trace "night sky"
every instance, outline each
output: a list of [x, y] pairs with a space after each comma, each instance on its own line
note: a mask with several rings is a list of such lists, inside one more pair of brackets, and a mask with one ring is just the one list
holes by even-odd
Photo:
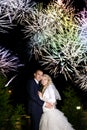
[[[27, 107], [27, 95], [26, 88], [27, 80], [33, 76], [33, 72], [37, 69], [39, 68], [43, 69], [45, 68], [41, 67], [39, 63], [33, 58], [30, 60], [29, 59], [29, 49], [27, 47], [27, 42], [22, 31], [20, 31], [24, 28], [23, 27], [19, 25], [15, 27], [12, 28], [14, 29], [10, 29], [9, 32], [4, 34], [0, 33], [0, 45], [3, 47], [12, 51], [12, 53], [18, 55], [19, 58], [21, 63], [24, 64], [24, 67], [19, 68], [18, 71], [19, 72], [10, 72], [8, 75], [8, 81], [11, 77], [12, 76], [17, 73], [17, 76], [10, 85], [9, 89], [12, 89], [12, 93], [11, 97], [13, 101], [12, 102], [13, 104], [22, 103], [26, 105]], [[55, 84], [60, 92], [61, 96], [62, 95], [62, 91], [67, 84], [63, 76], [61, 75], [56, 78], [53, 78], [53, 74], [52, 77]], [[77, 10], [81, 10], [86, 6], [84, 0], [75, 0], [73, 4], [73, 5]], [[79, 90], [79, 88], [74, 89], [77, 91], [79, 97], [80, 96], [82, 95], [81, 100], [83, 103], [86, 108], [87, 106], [86, 101], [87, 97], [87, 93], [82, 91], [83, 90]], [[46, 5], [50, 0], [49, 1], [45, 0], [43, 0], [44, 1], [44, 5]], [[49, 75], [49, 72], [44, 70], [44, 72], [48, 73]], [[36, 2], [42, 1], [41, 0], [36, 0]]]

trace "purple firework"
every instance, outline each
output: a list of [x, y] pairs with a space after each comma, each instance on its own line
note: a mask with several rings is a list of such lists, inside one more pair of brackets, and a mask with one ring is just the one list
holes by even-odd
[[10, 71], [16, 71], [18, 67], [22, 66], [24, 65], [20, 64], [18, 57], [16, 56], [11, 55], [11, 52], [10, 51], [5, 49], [6, 48], [1, 48], [0, 46], [0, 71], [3, 73], [8, 73]]

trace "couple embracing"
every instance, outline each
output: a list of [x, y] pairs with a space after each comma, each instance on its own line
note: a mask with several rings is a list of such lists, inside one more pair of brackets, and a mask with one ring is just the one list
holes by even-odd
[[[43, 71], [39, 70], [36, 70], [35, 74], [34, 72], [34, 77], [33, 79], [28, 81], [27, 88], [28, 93], [29, 97], [29, 108], [28, 106], [29, 113], [31, 117], [31, 124], [32, 130], [74, 130], [70, 123], [69, 123], [67, 119], [62, 112], [57, 109], [56, 106], [56, 100], [61, 100], [61, 99], [60, 95], [58, 91], [54, 85], [50, 76], [46, 74], [43, 74]], [[42, 87], [42, 91], [40, 93], [40, 87], [39, 82], [41, 82]]]

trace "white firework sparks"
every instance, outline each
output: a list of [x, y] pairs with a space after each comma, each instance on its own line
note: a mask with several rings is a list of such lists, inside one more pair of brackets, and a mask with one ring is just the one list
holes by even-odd
[[[35, 4], [35, 2], [33, 2], [30, 0], [0, 0], [0, 31], [4, 33], [5, 32], [7, 32], [6, 29], [13, 28], [13, 26], [14, 26], [18, 24], [18, 23], [22, 24], [26, 16], [27, 17], [28, 17], [29, 11], [32, 10], [32, 9]], [[14, 24], [13, 20], [14, 22], [15, 20], [15, 25]]]

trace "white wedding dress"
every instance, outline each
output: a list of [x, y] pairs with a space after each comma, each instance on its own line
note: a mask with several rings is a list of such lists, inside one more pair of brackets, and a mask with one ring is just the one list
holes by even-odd
[[[40, 121], [39, 130], [74, 130], [74, 129], [70, 123], [69, 123], [67, 119], [64, 115], [63, 112], [62, 112], [56, 108], [56, 99], [54, 90], [52, 86], [54, 84], [50, 85], [46, 88], [46, 89], [44, 93], [42, 98], [41, 99], [45, 101], [52, 102], [50, 103], [55, 103], [54, 107], [50, 109], [49, 109], [44, 106], [43, 107], [43, 113]], [[60, 100], [60, 96], [59, 94], [59, 98]]]

